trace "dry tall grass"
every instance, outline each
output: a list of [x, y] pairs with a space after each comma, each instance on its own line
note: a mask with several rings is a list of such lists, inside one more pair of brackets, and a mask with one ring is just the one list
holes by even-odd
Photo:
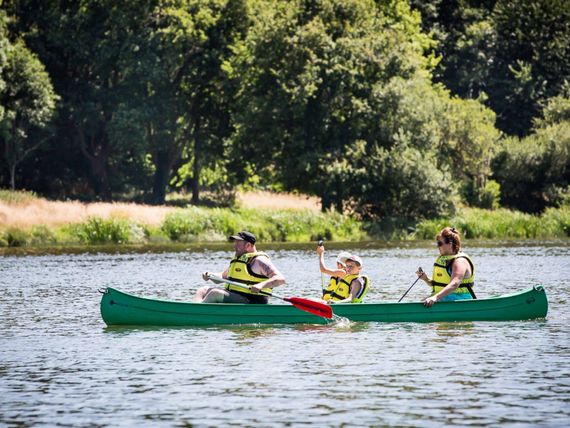
[[[63, 202], [59, 201], [50, 201], [40, 198], [31, 198], [20, 202], [8, 202], [0, 200], [0, 229], [11, 227], [26, 229], [39, 225], [44, 225], [50, 227], [56, 227], [68, 224], [84, 222], [87, 218], [95, 216], [106, 219], [111, 218], [124, 218], [151, 226], [159, 226], [163, 221], [167, 213], [175, 209], [171, 207], [142, 205], [130, 203], [84, 203], [72, 201]], [[273, 209], [287, 208], [294, 209], [307, 209], [319, 212], [318, 199], [289, 194], [279, 194], [268, 192], [250, 192], [238, 195], [241, 207], [253, 207]]]
[[93, 216], [104, 218], [123, 218], [132, 220], [152, 226], [157, 226], [161, 224], [166, 214], [174, 208], [132, 204], [128, 203], [91, 203], [87, 204], [73, 201], [64, 202], [56, 201], [49, 201], [42, 199], [36, 199], [28, 203], [22, 204], [10, 204], [0, 201], [0, 225], [7, 227], [14, 227], [26, 229], [38, 225], [55, 227], [73, 223], [80, 223]]
[[284, 193], [276, 193], [264, 191], [258, 191], [254, 192], [239, 193], [237, 198], [241, 207], [251, 207], [273, 209], [307, 209], [316, 212], [320, 212], [320, 203], [318, 198], [314, 197]]

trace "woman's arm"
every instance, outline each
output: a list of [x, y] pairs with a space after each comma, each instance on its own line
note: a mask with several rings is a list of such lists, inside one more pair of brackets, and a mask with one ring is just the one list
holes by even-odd
[[463, 258], [458, 258], [453, 261], [452, 267], [451, 280], [449, 284], [444, 287], [444, 288], [434, 295], [429, 297], [424, 301], [424, 305], [430, 307], [436, 302], [442, 299], [446, 296], [450, 294], [456, 289], [460, 286], [461, 282], [465, 277], [469, 267], [469, 264], [467, 260]]

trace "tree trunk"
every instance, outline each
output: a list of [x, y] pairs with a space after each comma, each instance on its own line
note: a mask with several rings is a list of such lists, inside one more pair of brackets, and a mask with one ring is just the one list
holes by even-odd
[[199, 134], [200, 133], [196, 132], [194, 142], [194, 154], [193, 173], [193, 177], [191, 182], [192, 196], [191, 202], [194, 204], [198, 204], [199, 200], [199, 181], [201, 169], [201, 147]]
[[91, 175], [90, 182], [95, 194], [103, 201], [112, 201], [112, 193], [107, 170], [107, 155], [95, 155], [88, 158], [90, 166]]
[[91, 187], [97, 196], [104, 201], [112, 201], [112, 192], [108, 176], [107, 165], [109, 154], [109, 144], [106, 135], [102, 137], [92, 136], [88, 145], [83, 129], [76, 128], [77, 135], [79, 140], [80, 149], [82, 153], [87, 160], [89, 165], [89, 172], [88, 176]]
[[321, 211], [324, 212], [328, 211], [331, 207], [332, 203], [331, 199], [327, 191], [322, 195], [321, 196]]
[[334, 203], [336, 211], [342, 214], [344, 209], [344, 197], [343, 184], [339, 178], [337, 177], [335, 180], [335, 185], [336, 189], [335, 196], [334, 200], [335, 199]]
[[10, 187], [12, 191], [15, 191], [15, 176], [16, 164], [11, 164], [9, 168], [10, 170]]
[[155, 171], [153, 179], [152, 204], [157, 205], [161, 205], [165, 203], [166, 189], [170, 175], [171, 161], [168, 152], [158, 151], [153, 156], [154, 159]]
[[338, 213], [342, 214], [343, 212], [343, 202], [342, 198], [338, 197], [335, 202], [335, 209]]

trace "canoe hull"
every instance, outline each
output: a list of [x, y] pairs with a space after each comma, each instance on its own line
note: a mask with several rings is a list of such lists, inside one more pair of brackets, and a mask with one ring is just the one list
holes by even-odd
[[[303, 311], [287, 304], [254, 305], [232, 304], [209, 304], [168, 301], [144, 298], [128, 294], [108, 287], [102, 296], [100, 308], [103, 320], [108, 326], [117, 325], [184, 326], [197, 325], [242, 324], [325, 324], [331, 321]], [[449, 302], [440, 302], [429, 308], [424, 307], [422, 303], [385, 303], [345, 304], [332, 306], [334, 314], [354, 321], [369, 322], [437, 322], [472, 321], [503, 321], [542, 318], [547, 315], [548, 303], [545, 291], [541, 285], [521, 292], [485, 299]]]

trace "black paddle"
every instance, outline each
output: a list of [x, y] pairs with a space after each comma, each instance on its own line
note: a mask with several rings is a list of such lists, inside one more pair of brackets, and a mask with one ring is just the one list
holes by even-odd
[[[398, 303], [401, 302], [401, 301], [408, 293], [418, 281], [421, 277], [422, 276], [418, 276], [418, 277], [414, 282], [404, 294], [398, 301]], [[418, 270], [419, 272], [423, 273], [423, 271], [421, 267], [419, 267]]]
[[[325, 290], [324, 281], [324, 275], [321, 271], [321, 288], [323, 292]], [[319, 240], [317, 245], [320, 247], [323, 247], [324, 243], [323, 244], [323, 240]]]

